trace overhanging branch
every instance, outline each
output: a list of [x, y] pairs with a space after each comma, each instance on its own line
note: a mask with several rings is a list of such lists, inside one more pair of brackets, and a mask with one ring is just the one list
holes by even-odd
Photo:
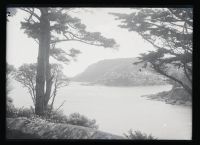
[[82, 40], [74, 39], [62, 39], [58, 40], [55, 40], [50, 43], [51, 44], [62, 42], [71, 41], [75, 41], [80, 42], [91, 45], [98, 46], [103, 46], [100, 44], [96, 44], [87, 42]]
[[177, 14], [170, 8], [168, 8], [170, 12], [178, 18], [179, 18], [184, 21], [189, 25], [192, 26], [192, 22], [188, 20], [187, 20], [183, 17]]
[[190, 88], [185, 84], [181, 81], [174, 77], [167, 74], [163, 71], [160, 69], [159, 68], [157, 65], [151, 62], [152, 66], [153, 66], [154, 70], [163, 75], [169, 78], [178, 83], [191, 95], [192, 95], [192, 89]]

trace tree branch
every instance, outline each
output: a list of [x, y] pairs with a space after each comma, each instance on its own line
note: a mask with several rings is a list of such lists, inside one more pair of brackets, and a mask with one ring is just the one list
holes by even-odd
[[174, 77], [167, 74], [163, 71], [155, 64], [151, 62], [150, 62], [152, 65], [154, 69], [155, 70], [159, 73], [169, 78], [178, 83], [191, 95], [192, 95], [192, 89], [190, 88], [181, 81]]
[[[175, 26], [178, 26], [183, 28], [184, 26], [172, 23], [173, 22], [168, 22], [171, 24]], [[188, 28], [186, 29], [193, 30], [192, 28]]]
[[187, 78], [190, 82], [191, 84], [192, 82], [192, 80], [189, 75], [186, 69], [186, 64], [184, 62], [184, 68], [183, 66], [185, 74]]
[[56, 112], [63, 106], [66, 101], [67, 100], [64, 100], [61, 105], [57, 108], [55, 112]]
[[[31, 15], [33, 15], [30, 17], [35, 16], [40, 22], [40, 18], [36, 13], [35, 15], [34, 11], [29, 10], [31, 9], [26, 10], [25, 8], [20, 8], [20, 10], [24, 11], [30, 14]], [[34, 9], [34, 8], [33, 7], [33, 9]]]
[[74, 39], [62, 39], [58, 40], [55, 40], [50, 43], [51, 44], [62, 42], [71, 41], [75, 41], [80, 42], [91, 45], [98, 46], [103, 46], [100, 44], [96, 44], [87, 42], [82, 40]]
[[170, 8], [168, 8], [170, 12], [178, 18], [179, 18], [184, 21], [191, 26], [192, 26], [192, 22], [188, 20], [187, 20], [183, 17], [177, 14]]

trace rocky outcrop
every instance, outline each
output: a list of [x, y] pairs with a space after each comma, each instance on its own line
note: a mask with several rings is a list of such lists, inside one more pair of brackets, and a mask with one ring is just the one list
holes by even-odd
[[33, 119], [29, 119], [25, 117], [21, 117], [19, 118], [7, 118], [7, 138], [10, 139], [24, 138], [29, 139], [35, 138], [44, 139], [125, 139], [121, 136], [119, 136], [104, 132], [89, 128], [85, 127], [72, 125], [68, 124], [51, 123], [46, 121], [42, 119], [37, 118]]
[[173, 88], [172, 90], [168, 91], [161, 92], [156, 94], [146, 95], [140, 97], [147, 97], [147, 98], [152, 100], [163, 101], [167, 104], [178, 105], [191, 106], [192, 104], [192, 99], [190, 95], [182, 88]]

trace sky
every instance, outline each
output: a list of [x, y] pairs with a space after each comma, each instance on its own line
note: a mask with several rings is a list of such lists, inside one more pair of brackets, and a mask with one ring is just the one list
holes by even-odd
[[[115, 40], [119, 46], [118, 50], [111, 48], [106, 48], [85, 44], [78, 42], [63, 42], [57, 45], [61, 47], [64, 51], [73, 48], [80, 50], [82, 54], [78, 54], [77, 61], [71, 61], [68, 65], [63, 65], [64, 69], [64, 74], [69, 77], [72, 77], [84, 71], [89, 65], [104, 59], [125, 58], [138, 57], [140, 53], [144, 53], [150, 50], [154, 49], [152, 45], [147, 42], [140, 36], [135, 32], [130, 32], [127, 30], [119, 27], [120, 21], [114, 19], [115, 17], [108, 12], [126, 13], [130, 13], [134, 11], [134, 9], [124, 8], [87, 8], [87, 12], [82, 9], [77, 9], [76, 11], [70, 12], [72, 16], [80, 18], [82, 23], [86, 25], [88, 31], [95, 32], [100, 32], [104, 37], [111, 38], [115, 39]], [[37, 63], [38, 45], [31, 37], [30, 39], [25, 33], [24, 35], [24, 30], [20, 29], [21, 25], [20, 22], [28, 15], [24, 12], [18, 10], [15, 16], [11, 17], [7, 23], [7, 62], [17, 67], [25, 63]], [[54, 62], [54, 60], [50, 58], [50, 62]]]

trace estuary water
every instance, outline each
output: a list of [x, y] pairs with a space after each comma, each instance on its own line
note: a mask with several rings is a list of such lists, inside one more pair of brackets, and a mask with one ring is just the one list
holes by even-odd
[[[129, 129], [136, 130], [149, 134], [151, 134], [159, 139], [191, 139], [192, 135], [192, 109], [190, 106], [170, 105], [160, 101], [150, 100], [144, 97], [140, 97], [143, 95], [158, 93], [158, 92], [170, 90], [172, 86], [171, 85], [153, 86], [125, 87], [112, 87], [96, 85], [90, 86], [82, 85], [78, 82], [71, 82], [70, 85], [60, 89], [56, 98], [55, 107], [58, 107], [64, 100], [66, 101], [62, 108], [63, 112], [67, 115], [72, 113], [77, 112], [86, 116], [91, 119], [95, 119], [99, 126], [99, 130], [104, 131], [118, 135], [123, 135], [123, 133], [127, 133]], [[18, 107], [28, 107], [32, 105], [31, 99], [26, 89], [22, 87], [19, 83], [14, 81], [12, 84], [14, 88], [10, 94], [14, 101], [14, 105]]]

